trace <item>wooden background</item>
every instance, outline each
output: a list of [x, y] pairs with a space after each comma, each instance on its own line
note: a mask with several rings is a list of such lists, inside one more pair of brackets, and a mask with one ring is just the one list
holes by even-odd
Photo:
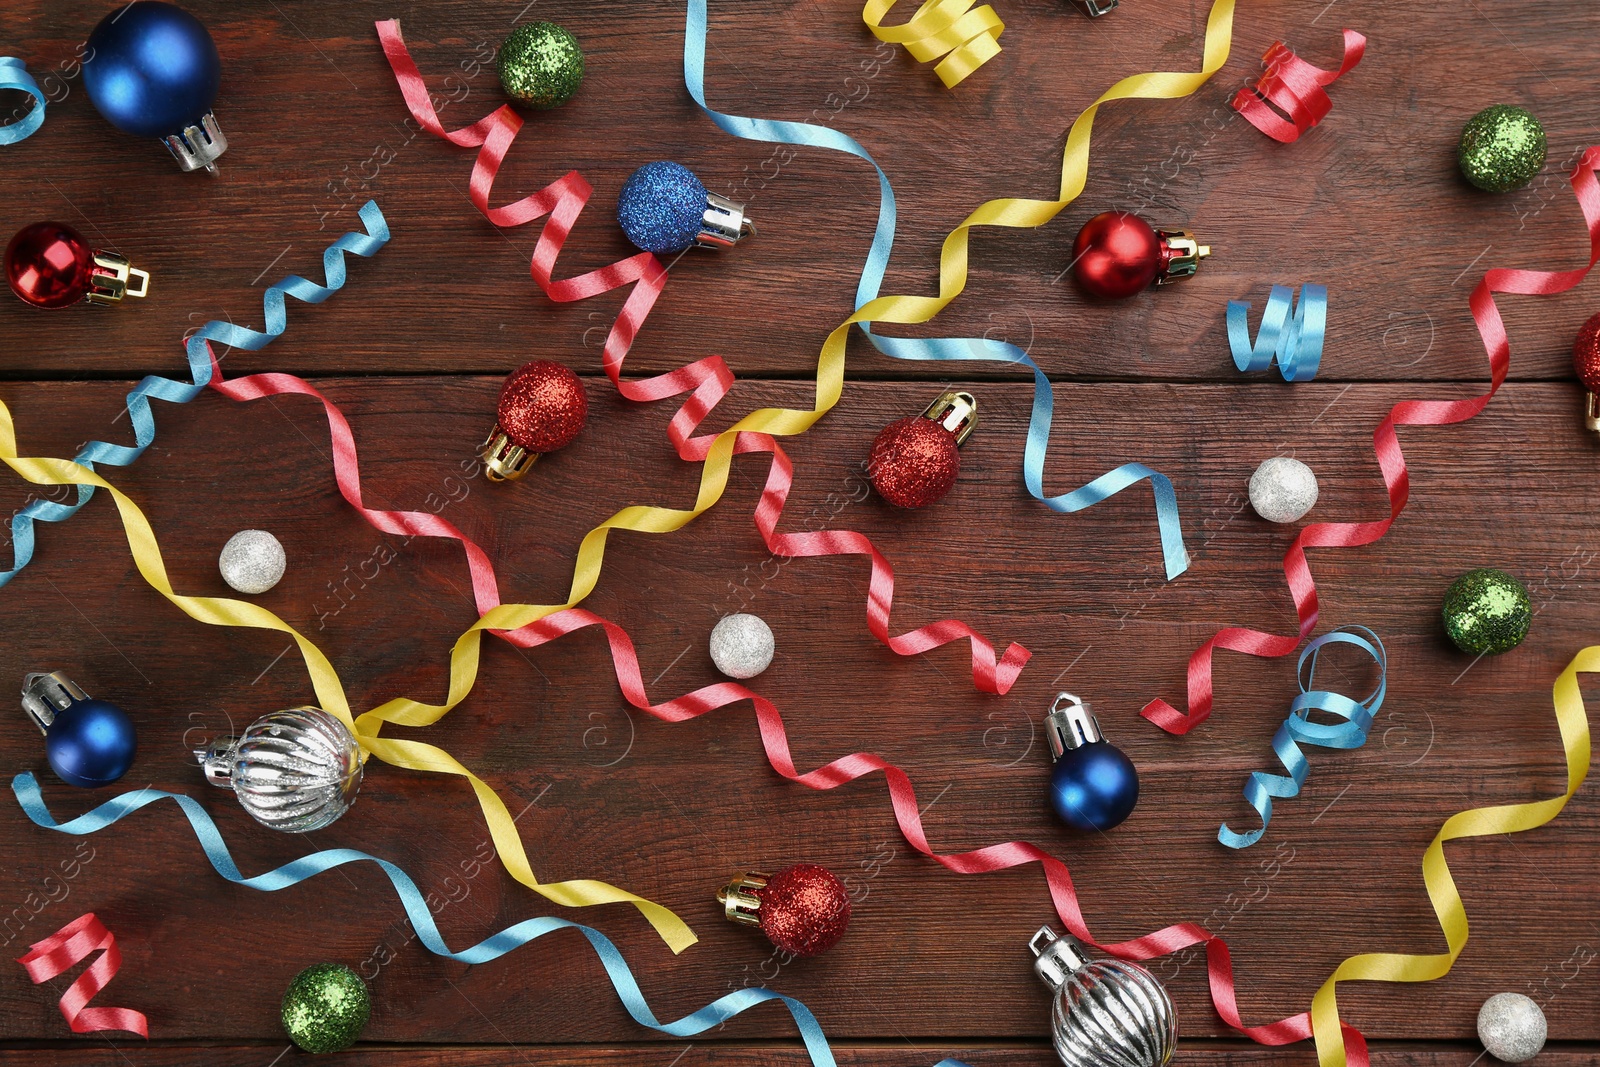
[[[1364, 750], [1312, 753], [1310, 780], [1251, 851], [1223, 850], [1216, 825], [1253, 817], [1238, 797], [1294, 693], [1294, 661], [1218, 656], [1216, 716], [1186, 739], [1163, 735], [1136, 716], [1151, 696], [1181, 701], [1187, 655], [1220, 625], [1293, 626], [1279, 561], [1294, 532], [1256, 520], [1242, 493], [1260, 459], [1292, 451], [1320, 473], [1319, 519], [1375, 518], [1386, 510], [1369, 434], [1397, 399], [1476, 396], [1488, 374], [1465, 300], [1486, 267], [1574, 268], [1588, 247], [1564, 173], [1600, 132], [1592, 46], [1600, 14], [1589, 5], [1286, 0], [1241, 5], [1231, 62], [1190, 100], [1110, 106], [1099, 116], [1088, 192], [1047, 228], [979, 234], [969, 287], [932, 333], [1005, 337], [1027, 348], [1058, 385], [1047, 486], [1058, 493], [1130, 459], [1150, 463], [1176, 483], [1194, 568], [1166, 584], [1147, 488], [1068, 517], [1028, 498], [1017, 473], [1031, 389], [1002, 367], [896, 363], [853, 338], [844, 402], [790, 449], [798, 473], [784, 528], [863, 530], [895, 562], [897, 632], [953, 614], [1036, 655], [1008, 698], [975, 693], [962, 647], [897, 658], [866, 634], [864, 560], [773, 561], [750, 524], [766, 461], [740, 460], [723, 504], [674, 537], [616, 535], [592, 609], [629, 627], [656, 701], [714, 681], [705, 639], [717, 617], [743, 607], [770, 620], [780, 651], [756, 686], [782, 707], [804, 769], [859, 749], [881, 753], [913, 775], [938, 849], [1030, 839], [1068, 860], [1098, 937], [1121, 940], [1182, 919], [1205, 923], [1231, 940], [1247, 1020], [1297, 1013], [1340, 959], [1359, 950], [1438, 951], [1443, 947], [1419, 874], [1420, 852], [1450, 812], [1559, 794], [1564, 775], [1548, 686], [1573, 652], [1596, 639], [1595, 441], [1583, 431], [1567, 352], [1595, 290], [1501, 302], [1513, 342], [1511, 381], [1484, 414], [1459, 428], [1404, 431], [1413, 495], [1401, 524], [1376, 546], [1313, 556], [1326, 626], [1371, 625], [1391, 650], [1390, 697]], [[876, 181], [861, 161], [809, 148], [779, 166], [770, 147], [721, 135], [681, 88], [682, 4], [670, 0], [360, 3], [190, 1], [223, 52], [221, 178], [179, 174], [160, 146], [117, 133], [92, 112], [72, 62], [109, 2], [13, 0], [0, 9], [0, 52], [22, 56], [55, 99], [41, 133], [0, 153], [0, 229], [58, 217], [153, 272], [152, 297], [137, 305], [46, 314], [0, 299], [0, 386], [26, 454], [67, 456], [87, 439], [128, 440], [120, 399], [139, 375], [183, 373], [181, 336], [211, 318], [259, 327], [261, 289], [290, 272], [320, 277], [320, 252], [376, 196], [395, 238], [321, 308], [290, 303], [288, 333], [262, 352], [230, 355], [230, 374], [274, 368], [311, 376], [351, 417], [370, 503], [442, 512], [493, 552], [508, 600], [559, 601], [583, 531], [626, 503], [688, 504], [698, 475], [664, 438], [674, 404], [625, 404], [600, 372], [599, 348], [620, 296], [557, 307], [526, 276], [537, 228], [497, 232], [467, 202], [472, 154], [409, 131], [371, 22], [397, 16], [453, 127], [502, 102], [487, 56], [519, 17], [557, 19], [582, 39], [590, 69], [580, 96], [559, 112], [531, 116], [496, 191], [501, 203], [578, 168], [597, 190], [557, 271], [567, 277], [630, 251], [609, 218], [618, 187], [640, 162], [674, 157], [750, 207], [761, 236], [725, 255], [686, 255], [629, 358], [628, 373], [656, 373], [717, 351], [742, 379], [710, 426], [767, 403], [807, 407], [820, 339], [848, 311], [876, 212]], [[763, 980], [811, 1005], [849, 1065], [1047, 1065], [1047, 992], [1030, 975], [1026, 938], [1054, 916], [1038, 869], [959, 877], [913, 854], [896, 832], [881, 778], [818, 795], [768, 770], [746, 707], [671, 727], [623, 709], [600, 637], [587, 632], [529, 654], [487, 642], [483, 679], [467, 704], [429, 733], [507, 797], [541, 878], [601, 877], [677, 909], [703, 940], [675, 958], [627, 906], [562, 913], [616, 939], [662, 1018]], [[68, 1034], [50, 988], [0, 966], [0, 1063], [268, 1064], [285, 1051], [276, 1002], [294, 972], [337, 960], [373, 974], [374, 1017], [351, 1064], [800, 1064], [791, 1022], [775, 1007], [752, 1011], [706, 1040], [667, 1040], [628, 1021], [581, 938], [562, 934], [475, 969], [434, 958], [414, 943], [386, 881], [360, 868], [267, 896], [216, 878], [174, 810], [158, 806], [82, 843], [33, 828], [15, 808], [0, 813], [0, 912], [9, 956], [91, 908], [117, 933], [125, 965], [98, 1002], [146, 1011], [154, 1038]], [[739, 114], [827, 122], [867, 145], [894, 179], [902, 220], [885, 292], [933, 293], [939, 239], [982, 200], [1054, 193], [1066, 127], [1102, 89], [1131, 71], [1198, 67], [1206, 5], [1138, 0], [1093, 23], [1059, 0], [1001, 0], [1005, 52], [955, 91], [866, 32], [853, 2], [713, 0], [707, 78], [711, 103]], [[438, 920], [455, 946], [548, 908], [493, 866], [462, 879], [484, 833], [464, 784], [373, 765], [355, 813], [310, 840], [269, 834], [201, 780], [187, 754], [199, 741], [311, 696], [303, 671], [277, 635], [201, 628], [146, 588], [132, 569], [110, 502], [100, 497], [68, 524], [42, 526], [36, 563], [0, 593], [0, 678], [58, 667], [136, 719], [141, 755], [125, 783], [199, 793], [250, 873], [323, 847], [358, 847], [389, 857], [450, 902]], [[334, 493], [321, 409], [299, 398], [237, 406], [210, 393], [183, 409], [157, 404], [157, 443], [116, 481], [148, 510], [179, 590], [223, 594], [215, 554], [236, 529], [269, 528], [289, 550], [289, 575], [260, 601], [322, 643], [362, 708], [401, 694], [442, 699], [447, 645], [473, 616], [458, 547], [416, 542], [380, 569], [385, 542]], [[1450, 848], [1473, 938], [1450, 977], [1421, 987], [1345, 987], [1340, 1004], [1386, 1064], [1469, 1065], [1479, 1003], [1502, 989], [1532, 994], [1548, 1014], [1553, 1045], [1540, 1062], [1568, 1067], [1600, 1057], [1600, 892], [1592, 866], [1600, 811], [1590, 789], [1544, 830]], [[732, 871], [805, 860], [849, 874], [859, 897], [849, 938], [830, 955], [777, 969], [763, 939], [722, 922], [711, 894]], [[1082, 694], [1143, 773], [1140, 809], [1109, 837], [1072, 838], [1045, 811], [1048, 759], [1036, 724], [1058, 687]], [[985, 420], [946, 503], [914, 514], [846, 495], [877, 428], [922, 406], [948, 381], [977, 393]], [[490, 424], [499, 378], [530, 357], [558, 358], [586, 376], [593, 414], [582, 438], [513, 487], [457, 477]], [[1092, 305], [1061, 273], [1081, 221], [1112, 205], [1196, 230], [1216, 251], [1197, 279], [1114, 306]], [[1332, 89], [1332, 116], [1299, 144], [1277, 146], [1225, 108], [1275, 38], [1330, 66], [1346, 24], [1371, 37], [1366, 62]], [[1226, 353], [1224, 303], [1311, 281], [1330, 286], [1329, 347], [1315, 384], [1236, 374]], [[1504, 566], [1530, 585], [1538, 615], [1522, 649], [1474, 664], [1442, 637], [1437, 605], [1458, 572]], [[1547, 170], [1526, 190], [1494, 198], [1467, 187], [1453, 163], [1461, 123], [1495, 101], [1530, 106], [1550, 132]], [[1268, 1052], [1228, 1036], [1208, 1005], [1201, 959], [1157, 961], [1181, 1012], [1184, 1065], [1312, 1063], [1309, 1045]], [[18, 710], [0, 717], [6, 773], [45, 769], [40, 737]], [[63, 817], [99, 800], [45, 774], [46, 798]], [[0, 508], [20, 508], [30, 487], [0, 479]]]

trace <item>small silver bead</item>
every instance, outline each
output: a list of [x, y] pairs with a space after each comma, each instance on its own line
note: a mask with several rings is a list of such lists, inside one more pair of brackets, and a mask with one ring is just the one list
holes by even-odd
[[1250, 479], [1248, 494], [1253, 508], [1265, 520], [1276, 523], [1294, 523], [1311, 510], [1318, 498], [1318, 485], [1314, 472], [1305, 464], [1290, 457], [1272, 457], [1262, 462]]
[[1506, 992], [1490, 997], [1481, 1007], [1477, 1021], [1477, 1030], [1480, 1040], [1490, 1055], [1506, 1063], [1520, 1063], [1530, 1059], [1540, 1052], [1547, 1038], [1547, 1021], [1539, 1005], [1524, 994]]
[[758, 616], [746, 613], [727, 615], [717, 623], [710, 636], [710, 655], [717, 669], [729, 677], [742, 680], [752, 678], [766, 670], [771, 663], [775, 652], [775, 639], [772, 631], [766, 622]]
[[219, 557], [219, 569], [224, 580], [233, 590], [250, 595], [263, 593], [274, 587], [283, 577], [286, 567], [286, 554], [281, 544], [271, 533], [260, 530], [246, 530], [235, 534], [225, 545]]

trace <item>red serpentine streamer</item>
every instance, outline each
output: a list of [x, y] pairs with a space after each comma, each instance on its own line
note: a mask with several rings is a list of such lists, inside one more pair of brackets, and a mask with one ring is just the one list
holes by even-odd
[[1316, 590], [1305, 552], [1307, 548], [1364, 546], [1382, 538], [1404, 510], [1409, 494], [1409, 477], [1396, 431], [1397, 427], [1447, 425], [1469, 420], [1485, 408], [1503, 385], [1509, 369], [1510, 353], [1508, 335], [1493, 297], [1497, 293], [1524, 295], [1554, 295], [1579, 285], [1600, 260], [1600, 181], [1594, 172], [1600, 165], [1600, 146], [1591, 146], [1569, 178], [1587, 226], [1591, 258], [1584, 268], [1554, 272], [1500, 268], [1489, 269], [1469, 297], [1469, 305], [1489, 358], [1492, 382], [1486, 394], [1463, 400], [1406, 400], [1395, 405], [1373, 434], [1374, 447], [1388, 493], [1391, 512], [1387, 518], [1363, 522], [1313, 523], [1304, 527], [1284, 556], [1284, 573], [1297, 610], [1300, 628], [1295, 636], [1280, 636], [1242, 627], [1223, 628], [1193, 653], [1189, 660], [1187, 684], [1189, 713], [1185, 714], [1157, 697], [1140, 713], [1168, 733], [1184, 734], [1208, 719], [1213, 706], [1212, 657], [1216, 647], [1267, 658], [1291, 654], [1316, 626], [1319, 608]]
[[55, 978], [96, 952], [102, 953], [61, 995], [59, 1006], [72, 1031], [78, 1033], [112, 1030], [129, 1031], [148, 1039], [147, 1019], [143, 1013], [127, 1008], [104, 1007], [88, 1008], [88, 1003], [109, 983], [121, 966], [121, 954], [113, 934], [90, 911], [48, 937], [31, 945], [29, 952], [18, 960], [35, 985]]
[[[1281, 41], [1273, 42], [1262, 58], [1266, 71], [1255, 85], [1242, 88], [1231, 101], [1232, 107], [1263, 133], [1282, 143], [1290, 143], [1321, 122], [1331, 110], [1332, 102], [1324, 89], [1358, 65], [1364, 54], [1367, 38], [1352, 30], [1344, 29], [1344, 60], [1337, 72], [1326, 71], [1301, 59]], [[1293, 121], [1287, 121], [1268, 104], [1275, 105]]]

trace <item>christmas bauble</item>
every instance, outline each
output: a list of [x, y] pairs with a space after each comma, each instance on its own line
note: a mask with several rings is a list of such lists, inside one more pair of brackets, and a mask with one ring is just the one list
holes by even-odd
[[1103, 739], [1098, 722], [1086, 704], [1070, 693], [1060, 693], [1045, 721], [1045, 731], [1054, 763], [1048, 793], [1049, 801], [1058, 818], [1074, 829], [1086, 832], [1105, 832], [1122, 823], [1134, 811], [1139, 796], [1139, 780], [1136, 767], [1123, 751]]
[[886, 501], [898, 507], [921, 508], [940, 501], [955, 484], [961, 467], [956, 435], [924, 416], [912, 416], [892, 422], [880, 432], [874, 442], [868, 459], [868, 470], [873, 486]]
[[1528, 633], [1532, 616], [1531, 600], [1528, 591], [1518, 579], [1499, 569], [1483, 568], [1466, 572], [1451, 585], [1444, 598], [1442, 613], [1445, 629], [1452, 642], [1464, 652], [1477, 655], [1502, 653], [1519, 645]]
[[365, 983], [355, 971], [341, 964], [323, 963], [306, 968], [292, 980], [282, 999], [281, 1016], [285, 1031], [296, 1045], [310, 1053], [332, 1053], [348, 1048], [357, 1041], [370, 1016], [370, 996]]
[[708, 194], [704, 185], [691, 170], [673, 161], [656, 161], [640, 167], [628, 178], [619, 195], [618, 221], [626, 236], [638, 248], [659, 255], [671, 255], [684, 251], [694, 244], [700, 232], [708, 202]]
[[1318, 482], [1312, 469], [1302, 462], [1291, 457], [1271, 457], [1261, 463], [1251, 477], [1248, 488], [1248, 496], [1254, 510], [1265, 520], [1276, 523], [1293, 523], [1304, 517], [1316, 503], [1319, 491]]
[[[123, 255], [92, 249], [79, 231], [60, 222], [42, 222], [23, 227], [9, 242], [3, 258], [8, 285], [18, 297], [33, 306], [46, 309], [64, 308], [85, 299], [98, 304], [114, 304], [126, 296], [144, 297], [148, 293], [149, 273], [134, 269]], [[128, 285], [130, 278], [141, 278], [141, 287], [135, 290]]]
[[62, 673], [33, 672], [25, 676], [21, 704], [44, 733], [47, 757], [52, 770], [64, 783], [90, 789], [116, 781], [128, 771], [136, 753], [136, 729], [123, 709], [107, 701], [93, 699]]
[[507, 378], [500, 395], [497, 418], [498, 425], [514, 443], [532, 452], [541, 453], [555, 451], [571, 443], [583, 429], [588, 414], [587, 398], [581, 381], [568, 367], [550, 360], [537, 360], [526, 364]]
[[343, 721], [316, 707], [302, 707], [274, 712], [255, 720], [237, 740], [229, 738], [216, 741], [209, 750], [196, 752], [208, 780], [216, 785], [233, 789], [240, 803], [251, 816], [267, 827], [294, 834], [325, 828], [344, 814], [356, 800], [363, 776], [360, 748]]
[[1051, 1032], [1055, 1051], [1065, 1067], [1163, 1067], [1172, 1061], [1177, 1045], [1177, 1018], [1166, 989], [1149, 971], [1135, 963], [1115, 959], [1091, 960], [1080, 942], [1069, 934], [1059, 938], [1045, 926], [1030, 941], [1036, 975], [1053, 990]]
[[1576, 375], [1587, 390], [1592, 393], [1600, 393], [1600, 313], [1585, 322], [1578, 333], [1573, 346], [1573, 364]]
[[710, 636], [710, 655], [717, 669], [729, 677], [742, 680], [756, 677], [770, 666], [775, 653], [775, 638], [769, 625], [760, 617], [750, 613], [738, 613], [723, 617], [715, 626]]
[[91, 102], [107, 121], [123, 131], [137, 135], [164, 138], [199, 124], [211, 108], [220, 85], [221, 61], [211, 35], [196, 18], [180, 8], [153, 0], [138, 0], [107, 15], [89, 35], [83, 66], [83, 81]]
[[575, 95], [581, 85], [585, 71], [583, 52], [576, 38], [561, 26], [546, 20], [517, 26], [501, 45], [496, 60], [497, 73], [505, 92], [518, 101], [538, 109], [552, 109], [565, 103]]
[[1523, 108], [1510, 105], [1494, 105], [1483, 110], [1468, 121], [1463, 130], [1458, 147], [1458, 163], [1463, 174], [1473, 185], [1488, 192], [1501, 193], [1524, 187], [1537, 175], [1545, 162], [1547, 148], [1546, 133], [1536, 118]]
[[1494, 995], [1484, 1002], [1477, 1017], [1477, 1035], [1490, 1056], [1505, 1063], [1520, 1063], [1532, 1058], [1542, 1050], [1547, 1038], [1547, 1021], [1539, 1005], [1524, 994], [1507, 992]]
[[1155, 281], [1162, 265], [1162, 243], [1152, 227], [1137, 216], [1123, 212], [1110, 211], [1094, 216], [1081, 229], [1074, 243], [1073, 254], [1074, 274], [1081, 285], [1093, 295], [1106, 299], [1124, 299], [1142, 292]]
[[791, 865], [770, 876], [752, 871], [739, 876], [717, 894], [729, 920], [743, 925], [759, 927], [775, 947], [798, 956], [813, 956], [834, 946], [847, 930], [851, 912], [850, 898], [842, 882], [825, 867], [803, 863]]
[[283, 577], [286, 567], [286, 554], [279, 540], [269, 532], [260, 530], [244, 530], [231, 536], [219, 555], [219, 571], [229, 587], [241, 593], [252, 595], [263, 593], [273, 588]]

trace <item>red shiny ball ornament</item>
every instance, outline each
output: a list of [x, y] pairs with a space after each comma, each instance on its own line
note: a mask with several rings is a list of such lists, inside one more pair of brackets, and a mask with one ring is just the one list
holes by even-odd
[[1600, 313], [1589, 319], [1580, 330], [1574, 343], [1573, 362], [1575, 372], [1586, 389], [1592, 393], [1600, 393]]
[[777, 872], [759, 892], [760, 906], [757, 913], [762, 931], [776, 947], [799, 956], [812, 956], [825, 951], [837, 943], [847, 929], [851, 911], [849, 896], [840, 880], [826, 868], [813, 864], [795, 864]]
[[1124, 299], [1140, 293], [1153, 283], [1164, 265], [1164, 248], [1161, 240], [1151, 226], [1137, 216], [1122, 212], [1104, 212], [1088, 220], [1078, 234], [1073, 247], [1074, 273], [1080, 284], [1093, 295], [1106, 299]]
[[924, 415], [899, 419], [885, 427], [876, 438], [869, 455], [868, 470], [873, 486], [883, 498], [893, 505], [906, 508], [921, 508], [938, 502], [951, 490], [959, 474], [960, 460], [956, 435]]
[[18, 297], [34, 306], [47, 309], [63, 308], [79, 302], [85, 294], [93, 261], [93, 252], [80, 233], [62, 223], [42, 222], [25, 227], [12, 238], [5, 251], [4, 262], [7, 281]]
[[554, 361], [536, 360], [521, 367], [507, 378], [500, 395], [497, 420], [499, 426], [513, 443], [531, 452], [543, 453], [557, 450], [572, 442], [584, 428], [588, 410], [586, 397], [581, 381], [568, 367]]

